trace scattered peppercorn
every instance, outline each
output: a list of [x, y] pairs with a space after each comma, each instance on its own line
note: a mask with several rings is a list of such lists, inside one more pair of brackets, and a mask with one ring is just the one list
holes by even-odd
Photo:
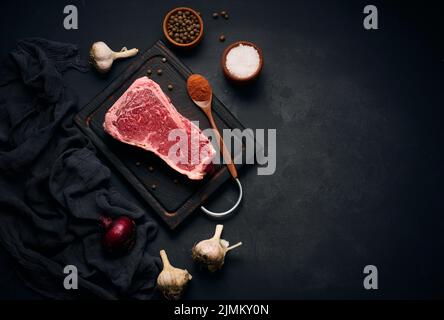
[[163, 73], [162, 69], [158, 69], [157, 72], [158, 75], [162, 75], [162, 71]]
[[152, 70], [150, 69], [148, 69], [147, 72], [148, 75], [151, 75], [152, 74]]
[[162, 62], [164, 63], [168, 61], [167, 60], [164, 56], [164, 58], [162, 58]]
[[152, 184], [151, 187], [152, 190], [156, 190], [157, 186], [154, 184]]
[[216, 12], [215, 11], [212, 15], [213, 18], [216, 19], [218, 18], [218, 13]]
[[176, 179], [173, 180], [174, 184], [178, 184], [178, 180]]
[[136, 162], [136, 166], [140, 166], [140, 162]]
[[168, 90], [172, 91], [173, 90], [173, 86], [174, 85], [170, 84], [166, 87], [168, 87]]
[[224, 34], [220, 35], [219, 40], [220, 42], [224, 42], [226, 39], [224, 35], [222, 35]]
[[229, 18], [228, 14], [226, 14], [222, 16], [227, 20], [229, 19]]
[[220, 12], [221, 16], [224, 16], [228, 13], [226, 11], [222, 11]]
[[154, 167], [150, 166], [149, 165], [148, 169], [151, 173], [152, 172], [154, 171]]

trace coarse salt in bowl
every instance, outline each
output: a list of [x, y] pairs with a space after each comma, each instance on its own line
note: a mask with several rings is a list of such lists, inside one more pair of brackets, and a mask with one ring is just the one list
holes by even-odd
[[261, 50], [253, 43], [245, 41], [240, 41], [230, 45], [226, 48], [222, 57], [222, 66], [224, 73], [228, 78], [237, 82], [248, 82], [258, 77], [263, 65], [263, 58]]

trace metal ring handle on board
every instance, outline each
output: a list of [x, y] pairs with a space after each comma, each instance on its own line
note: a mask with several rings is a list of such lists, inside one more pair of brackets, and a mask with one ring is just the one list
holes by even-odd
[[239, 195], [238, 199], [234, 205], [233, 207], [226, 211], [217, 213], [218, 212], [213, 212], [209, 210], [203, 206], [201, 206], [201, 210], [208, 215], [214, 218], [221, 218], [225, 217], [234, 211], [239, 205], [242, 199], [243, 195], [242, 185], [241, 184], [238, 178], [235, 178], [235, 182], [236, 181], [239, 188]]

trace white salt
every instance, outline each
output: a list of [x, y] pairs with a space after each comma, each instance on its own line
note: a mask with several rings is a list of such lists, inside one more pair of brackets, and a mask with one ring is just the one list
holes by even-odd
[[258, 69], [260, 65], [260, 59], [258, 51], [252, 46], [248, 45], [239, 44], [239, 45], [231, 49], [228, 53], [226, 57], [226, 66], [229, 72], [233, 75], [239, 78], [247, 78], [253, 75]]

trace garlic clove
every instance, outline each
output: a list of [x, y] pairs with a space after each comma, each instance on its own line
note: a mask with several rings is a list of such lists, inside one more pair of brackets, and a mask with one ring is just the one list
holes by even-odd
[[223, 225], [217, 225], [214, 236], [212, 238], [201, 241], [194, 246], [192, 250], [192, 256], [194, 260], [203, 264], [207, 267], [209, 271], [213, 272], [219, 269], [223, 266], [226, 253], [231, 250], [243, 244], [240, 242], [230, 247], [229, 246], [229, 242], [221, 238], [221, 234], [223, 229]]
[[200, 242], [193, 247], [192, 253], [193, 259], [199, 262], [206, 264], [212, 264], [224, 259], [226, 249], [217, 241], [213, 241], [212, 239], [208, 239]]
[[102, 41], [99, 41], [92, 44], [90, 51], [90, 55], [91, 61], [97, 70], [101, 73], [105, 73], [109, 71], [113, 65], [113, 61], [118, 59], [130, 57], [134, 56], [138, 53], [138, 49], [134, 48], [129, 50], [125, 47], [122, 48], [120, 52], [115, 52], [109, 48], [107, 44]]
[[192, 278], [191, 274], [186, 270], [173, 267], [170, 263], [167, 256], [165, 250], [161, 250], [160, 254], [163, 264], [163, 270], [159, 275], [157, 279], [157, 284], [159, 289], [167, 299], [174, 300], [180, 299], [188, 283]]

